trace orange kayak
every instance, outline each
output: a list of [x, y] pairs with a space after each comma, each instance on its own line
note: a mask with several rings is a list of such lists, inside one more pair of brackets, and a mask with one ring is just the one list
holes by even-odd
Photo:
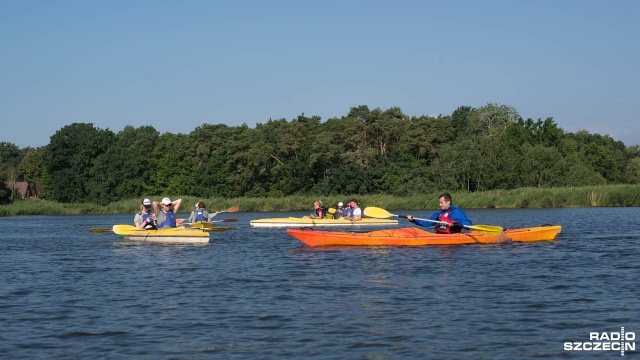
[[319, 231], [312, 229], [288, 229], [287, 233], [309, 246], [338, 246], [342, 245], [357, 246], [413, 246], [436, 245], [452, 245], [482, 243], [496, 243], [510, 241], [524, 242], [553, 240], [561, 230], [561, 226], [557, 225], [539, 227], [511, 229], [497, 235], [491, 235], [475, 231], [458, 234], [437, 234], [417, 228], [402, 228], [381, 230], [366, 232], [351, 231], [347, 232], [327, 231]]
[[457, 234], [438, 234], [416, 228], [398, 228], [365, 232], [350, 231], [346, 232], [330, 231], [319, 231], [311, 229], [286, 229], [287, 233], [309, 246], [331, 246], [339, 245], [362, 246], [413, 246], [436, 245], [450, 245], [484, 243], [498, 243], [510, 240], [505, 232], [495, 235], [490, 235], [476, 231]]
[[560, 233], [562, 228], [558, 225], [544, 225], [546, 226], [534, 227], [530, 228], [510, 229], [505, 230], [505, 232], [509, 238], [513, 241], [521, 242], [542, 241], [547, 241], [554, 240], [558, 233]]

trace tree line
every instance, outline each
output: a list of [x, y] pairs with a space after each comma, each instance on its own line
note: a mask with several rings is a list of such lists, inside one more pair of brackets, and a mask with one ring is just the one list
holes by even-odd
[[[50, 143], [44, 147], [20, 149], [12, 143], [0, 142], [0, 176], [5, 181], [24, 181], [43, 184], [46, 198], [65, 203], [91, 202], [104, 205], [117, 200], [144, 196], [176, 194], [203, 197], [277, 197], [299, 194], [318, 196], [345, 194], [391, 194], [400, 196], [439, 191], [478, 191], [527, 187], [559, 187], [606, 184], [640, 184], [640, 149], [638, 145], [627, 147], [609, 136], [580, 131], [575, 133], [565, 132], [551, 119], [523, 119], [513, 107], [491, 103], [478, 108], [461, 106], [448, 116], [407, 116], [400, 108], [370, 109], [365, 105], [351, 108], [347, 115], [322, 122], [319, 116], [306, 117], [303, 113], [293, 120], [279, 119], [257, 124], [255, 128], [217, 124], [203, 124], [187, 134], [159, 133], [153, 126], [127, 126], [120, 132], [96, 128], [90, 123], [74, 123], [63, 127], [50, 137]], [[9, 190], [0, 186], [0, 199], [7, 203]]]

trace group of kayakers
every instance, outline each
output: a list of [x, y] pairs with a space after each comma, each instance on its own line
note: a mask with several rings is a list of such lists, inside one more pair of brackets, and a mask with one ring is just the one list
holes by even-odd
[[[134, 217], [134, 224], [137, 228], [150, 230], [157, 229], [177, 227], [177, 222], [176, 215], [182, 203], [182, 199], [173, 201], [165, 197], [160, 202], [152, 201], [146, 197], [141, 203], [140, 210]], [[204, 202], [201, 201], [195, 204], [195, 208], [192, 212], [188, 220], [189, 223], [204, 222], [209, 222], [214, 217], [219, 214], [219, 210], [213, 213], [209, 213]]]
[[357, 199], [353, 199], [347, 202], [346, 206], [340, 201], [336, 209], [326, 209], [320, 199], [313, 202], [313, 213], [308, 216], [304, 216], [304, 218], [317, 219], [333, 218], [334, 219], [346, 219], [354, 221], [362, 220], [362, 210], [359, 208]]
[[144, 229], [157, 229], [168, 228], [177, 226], [175, 215], [180, 207], [183, 199], [180, 199], [173, 201], [165, 197], [159, 202], [145, 198], [142, 202], [139, 212], [134, 216], [134, 224], [137, 228]]
[[[453, 233], [460, 233], [465, 226], [471, 226], [472, 222], [467, 217], [463, 210], [453, 205], [450, 193], [443, 193], [438, 197], [439, 203], [440, 211], [434, 213], [427, 219], [422, 219], [414, 218], [413, 215], [408, 215], [407, 219], [417, 225], [425, 227], [435, 227], [435, 232], [444, 234]], [[327, 216], [331, 216], [335, 219], [348, 219], [356, 221], [362, 219], [362, 212], [358, 205], [357, 200], [353, 199], [345, 205], [341, 202], [338, 203], [338, 207], [332, 213], [323, 207], [322, 201], [318, 200], [313, 202], [314, 209], [313, 213], [305, 218], [318, 219], [326, 218]]]
[[[433, 214], [427, 219], [414, 218], [411, 214], [406, 216], [408, 220], [420, 226], [428, 227], [435, 226], [435, 233], [460, 233], [465, 226], [471, 226], [472, 222], [467, 217], [463, 210], [454, 206], [452, 202], [452, 196], [448, 193], [443, 193], [438, 197], [440, 211]], [[176, 227], [176, 215], [182, 203], [182, 199], [173, 201], [165, 197], [159, 202], [143, 199], [140, 211], [134, 216], [134, 223], [137, 228], [144, 229], [158, 229]], [[351, 199], [346, 205], [339, 201], [337, 208], [330, 211], [324, 207], [321, 199], [313, 202], [313, 213], [304, 218], [319, 219], [330, 217], [334, 219], [346, 219], [357, 221], [362, 219], [362, 212], [356, 199]], [[212, 221], [210, 220], [220, 212], [209, 213], [204, 202], [198, 202], [192, 212], [188, 222], [193, 223], [201, 221]]]

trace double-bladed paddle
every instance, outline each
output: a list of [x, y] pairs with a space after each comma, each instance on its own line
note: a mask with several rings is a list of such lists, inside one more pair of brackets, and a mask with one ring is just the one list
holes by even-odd
[[[110, 228], [93, 228], [89, 229], [90, 232], [95, 233], [105, 233], [114, 231], [118, 230], [133, 231], [148, 231], [159, 230], [157, 229], [153, 229], [137, 228], [136, 226], [125, 224], [118, 224]], [[160, 230], [179, 230], [184, 229], [184, 226], [178, 226], [173, 228], [164, 228]]]
[[[218, 211], [218, 213], [231, 212], [239, 212], [240, 208], [236, 205], [222, 211]], [[228, 219], [221, 220], [215, 221], [209, 221], [212, 222], [236, 222], [239, 220], [235, 218], [230, 218]], [[180, 219], [176, 219], [177, 223], [177, 224], [181, 224], [188, 219], [181, 218]], [[190, 224], [185, 222], [184, 224]], [[200, 222], [195, 222], [198, 223]]]
[[219, 211], [219, 213], [228, 212], [239, 212], [240, 209], [239, 206], [235, 205], [237, 206], [233, 206], [223, 211]]
[[199, 221], [192, 223], [186, 222], [187, 219], [181, 218], [182, 219], [177, 219], [177, 223], [181, 225], [193, 224], [208, 223], [223, 223], [232, 222], [236, 222], [239, 220], [236, 218], [229, 218], [221, 220], [215, 220], [207, 222], [208, 221]]
[[[404, 215], [398, 215], [390, 213], [386, 210], [381, 208], [375, 207], [366, 207], [363, 212], [366, 216], [377, 218], [386, 218], [393, 217], [408, 218]], [[464, 228], [476, 230], [484, 233], [491, 234], [499, 234], [503, 232], [503, 228], [499, 226], [487, 225], [465, 225], [459, 224]], [[414, 217], [414, 219], [436, 223], [442, 223], [449, 224], [449, 223], [440, 221], [418, 218]]]

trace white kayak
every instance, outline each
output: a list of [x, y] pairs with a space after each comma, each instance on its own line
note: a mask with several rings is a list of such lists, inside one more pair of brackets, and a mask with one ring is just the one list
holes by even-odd
[[249, 221], [252, 227], [295, 227], [318, 226], [354, 226], [393, 225], [398, 223], [398, 220], [387, 219], [363, 218], [360, 220], [354, 221], [347, 219], [314, 219], [306, 218], [291, 217], [287, 218], [269, 218]]

